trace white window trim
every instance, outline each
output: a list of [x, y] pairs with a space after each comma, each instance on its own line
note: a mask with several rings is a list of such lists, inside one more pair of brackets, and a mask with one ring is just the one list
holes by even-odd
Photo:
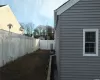
[[[98, 29], [83, 29], [83, 56], [98, 56], [98, 43], [99, 31]], [[90, 31], [89, 32], [95, 31], [96, 33], [96, 54], [86, 54], [85, 51], [85, 32], [86, 32]]]

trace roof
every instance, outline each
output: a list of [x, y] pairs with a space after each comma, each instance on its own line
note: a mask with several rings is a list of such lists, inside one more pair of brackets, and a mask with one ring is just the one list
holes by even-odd
[[5, 5], [0, 5], [0, 7], [3, 7], [7, 5]]
[[68, 9], [81, 0], [69, 0], [66, 2], [54, 11], [58, 13], [56, 14], [59, 15], [61, 14]]

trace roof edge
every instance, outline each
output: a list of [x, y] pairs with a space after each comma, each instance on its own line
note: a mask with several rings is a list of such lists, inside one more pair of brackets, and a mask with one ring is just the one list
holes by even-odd
[[71, 7], [75, 4], [81, 0], [70, 0], [68, 1], [61, 6], [57, 9], [54, 11], [58, 13], [56, 14], [59, 15], [63, 13], [63, 12]]
[[2, 5], [4, 6], [0, 7], [0, 9], [8, 7], [10, 8], [11, 7], [7, 4], [8, 5]]
[[5, 5], [0, 5], [0, 7], [3, 7], [7, 5]]
[[0, 5], [0, 9], [1, 8], [9, 5], [7, 4], [3, 5]]

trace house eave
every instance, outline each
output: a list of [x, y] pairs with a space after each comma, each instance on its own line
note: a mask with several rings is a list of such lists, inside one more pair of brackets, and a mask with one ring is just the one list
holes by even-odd
[[58, 13], [56, 14], [59, 15], [61, 14], [68, 9], [81, 0], [69, 0], [57, 9], [54, 11]]

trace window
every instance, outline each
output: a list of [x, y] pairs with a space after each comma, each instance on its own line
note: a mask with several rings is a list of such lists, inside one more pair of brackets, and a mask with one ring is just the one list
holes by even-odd
[[83, 56], [98, 56], [98, 29], [83, 29]]

